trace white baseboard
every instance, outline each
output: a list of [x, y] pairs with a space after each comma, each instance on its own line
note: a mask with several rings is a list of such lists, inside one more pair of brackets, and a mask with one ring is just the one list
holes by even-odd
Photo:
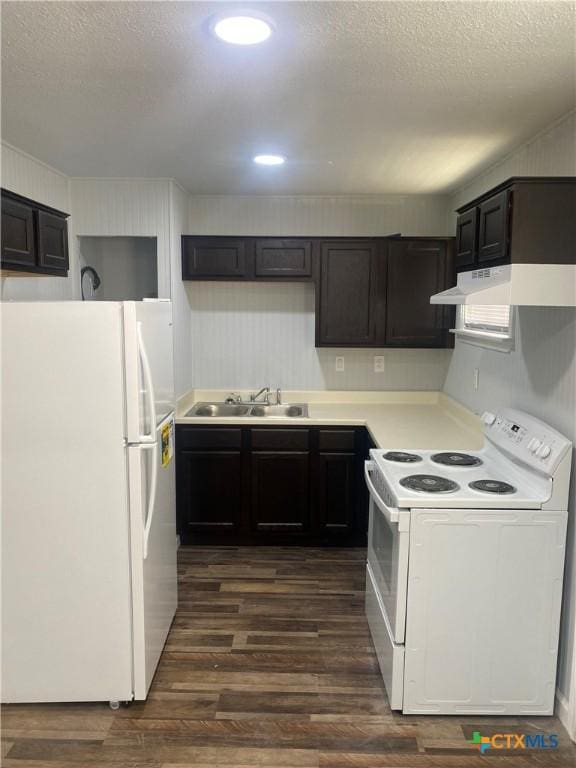
[[571, 729], [572, 725], [570, 721], [570, 708], [568, 700], [557, 687], [556, 692], [556, 711], [555, 713], [566, 730], [573, 740], [575, 740], [575, 734], [571, 734]]

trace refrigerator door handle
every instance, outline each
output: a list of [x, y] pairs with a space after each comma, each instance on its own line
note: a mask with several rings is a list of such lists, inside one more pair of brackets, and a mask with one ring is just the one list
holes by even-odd
[[156, 499], [158, 475], [158, 458], [156, 455], [156, 442], [152, 443], [143, 443], [140, 448], [153, 451], [153, 468], [150, 485], [149, 496], [147, 507], [146, 521], [144, 526], [143, 537], [143, 559], [146, 560], [148, 555], [148, 545], [152, 522], [154, 514]]
[[150, 365], [143, 338], [142, 331], [142, 323], [138, 320], [137, 327], [138, 351], [140, 358], [144, 375], [145, 395], [148, 400], [149, 406], [150, 434], [140, 435], [139, 442], [144, 444], [155, 443], [156, 439], [155, 431], [156, 423], [155, 395]]

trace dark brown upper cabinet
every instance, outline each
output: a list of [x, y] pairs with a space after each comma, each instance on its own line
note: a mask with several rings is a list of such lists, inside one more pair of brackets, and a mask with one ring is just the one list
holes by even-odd
[[43, 211], [38, 211], [38, 263], [44, 268], [59, 270], [67, 270], [69, 261], [68, 252], [67, 221], [60, 216]]
[[312, 241], [300, 239], [258, 238], [255, 242], [255, 276], [262, 278], [312, 278]]
[[478, 219], [478, 209], [475, 207], [461, 214], [457, 217], [455, 251], [455, 261], [457, 269], [463, 269], [474, 265], [477, 257]]
[[69, 268], [68, 241], [66, 214], [6, 190], [2, 190], [2, 243], [1, 266], [3, 270], [46, 275], [66, 276]]
[[[184, 280], [297, 281], [314, 281], [316, 293], [316, 347], [429, 347], [450, 346], [453, 338], [446, 331], [450, 325], [451, 309], [429, 305], [430, 296], [454, 285], [452, 238], [405, 238], [396, 235], [381, 238], [229, 237], [182, 236], [182, 266]], [[470, 254], [476, 226], [475, 222], [471, 228], [463, 227], [461, 241], [467, 237]]]
[[458, 271], [515, 263], [534, 264], [541, 263], [574, 264], [576, 260], [576, 177], [513, 177], [463, 206], [457, 209], [455, 260]]
[[387, 264], [386, 345], [406, 347], [445, 347], [449, 339], [448, 330], [451, 318], [443, 306], [430, 304], [430, 296], [453, 284], [454, 275], [451, 239], [417, 239], [390, 240]]
[[182, 275], [184, 280], [282, 281], [304, 281], [313, 279], [313, 240], [309, 238], [239, 237], [206, 237], [183, 235], [182, 240]]
[[33, 267], [36, 263], [36, 249], [34, 215], [34, 209], [29, 205], [14, 201], [2, 195], [2, 265], [4, 269], [9, 264], [11, 269], [20, 266]]
[[480, 204], [478, 208], [478, 215], [479, 223], [478, 227], [477, 258], [479, 265], [485, 262], [505, 260], [508, 252], [508, 208], [510, 197], [510, 190], [504, 190]]
[[247, 258], [247, 244], [245, 239], [239, 238], [211, 237], [194, 237], [182, 236], [182, 272], [184, 280], [197, 279], [246, 279], [248, 263]]
[[320, 266], [317, 293], [316, 346], [375, 346], [384, 339], [383, 284], [385, 254], [379, 240], [342, 240], [320, 242]]

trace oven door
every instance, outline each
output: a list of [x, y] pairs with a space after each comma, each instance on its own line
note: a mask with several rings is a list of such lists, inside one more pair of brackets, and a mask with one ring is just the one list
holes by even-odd
[[370, 496], [368, 544], [368, 560], [377, 590], [385, 609], [393, 641], [398, 644], [404, 643], [405, 633], [407, 594], [410, 510], [389, 507], [383, 500], [376, 487], [380, 483], [377, 469], [372, 461], [365, 461], [365, 477]]

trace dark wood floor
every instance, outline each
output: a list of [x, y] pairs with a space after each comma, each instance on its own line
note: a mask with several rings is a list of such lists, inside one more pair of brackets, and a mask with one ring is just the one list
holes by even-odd
[[[499, 718], [407, 717], [391, 713], [381, 681], [363, 610], [364, 550], [251, 548], [182, 548], [179, 559], [180, 599], [179, 609], [148, 700], [114, 712], [105, 705], [24, 705], [3, 707], [3, 767], [8, 768], [226, 768], [473, 768], [491, 763], [516, 768], [560, 766], [574, 768], [576, 752], [556, 718]], [[559, 732], [561, 749], [479, 753], [465, 742], [476, 729], [487, 735], [500, 732]]]

